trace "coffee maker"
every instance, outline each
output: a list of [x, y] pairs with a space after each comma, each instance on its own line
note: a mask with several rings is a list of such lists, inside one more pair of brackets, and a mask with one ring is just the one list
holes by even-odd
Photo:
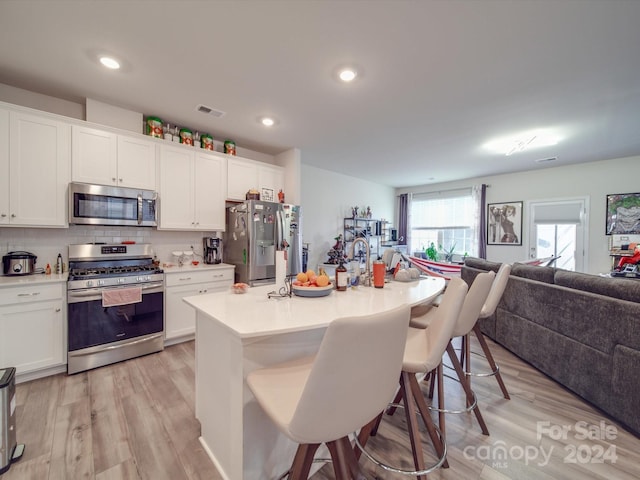
[[205, 264], [218, 264], [222, 262], [223, 245], [221, 238], [211, 237], [203, 237], [203, 256]]

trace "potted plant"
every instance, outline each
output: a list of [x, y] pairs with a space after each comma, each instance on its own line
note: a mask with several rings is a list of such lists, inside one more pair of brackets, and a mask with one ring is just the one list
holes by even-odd
[[438, 251], [433, 242], [431, 242], [431, 244], [425, 249], [425, 253], [427, 258], [432, 261], [437, 261], [438, 259]]
[[444, 257], [446, 262], [452, 262], [453, 257], [456, 244], [454, 242], [450, 247], [449, 249], [443, 249], [441, 245], [440, 248], [444, 253]]

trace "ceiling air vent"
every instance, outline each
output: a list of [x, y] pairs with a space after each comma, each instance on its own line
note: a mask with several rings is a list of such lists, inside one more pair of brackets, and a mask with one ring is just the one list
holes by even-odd
[[214, 109], [205, 105], [199, 104], [196, 108], [197, 111], [214, 116], [214, 117], [219, 118], [223, 117], [223, 116], [227, 113], [222, 111]]
[[551, 157], [547, 158], [539, 159], [535, 160], [536, 163], [543, 163], [552, 162], [557, 160], [557, 157]]

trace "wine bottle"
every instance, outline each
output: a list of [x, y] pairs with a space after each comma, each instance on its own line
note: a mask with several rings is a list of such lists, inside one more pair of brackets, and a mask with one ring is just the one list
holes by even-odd
[[342, 258], [340, 258], [340, 262], [338, 267], [336, 268], [335, 273], [336, 289], [339, 291], [346, 291], [349, 281], [347, 270], [345, 266]]
[[62, 274], [63, 272], [63, 262], [61, 254], [59, 252], [57, 259], [55, 271], [56, 274]]

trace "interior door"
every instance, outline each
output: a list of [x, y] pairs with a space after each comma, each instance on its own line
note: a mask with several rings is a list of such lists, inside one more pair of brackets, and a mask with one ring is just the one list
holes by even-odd
[[587, 264], [588, 197], [571, 199], [547, 201], [533, 201], [529, 203], [529, 259], [552, 257], [558, 257], [553, 266], [567, 270], [584, 272]]

